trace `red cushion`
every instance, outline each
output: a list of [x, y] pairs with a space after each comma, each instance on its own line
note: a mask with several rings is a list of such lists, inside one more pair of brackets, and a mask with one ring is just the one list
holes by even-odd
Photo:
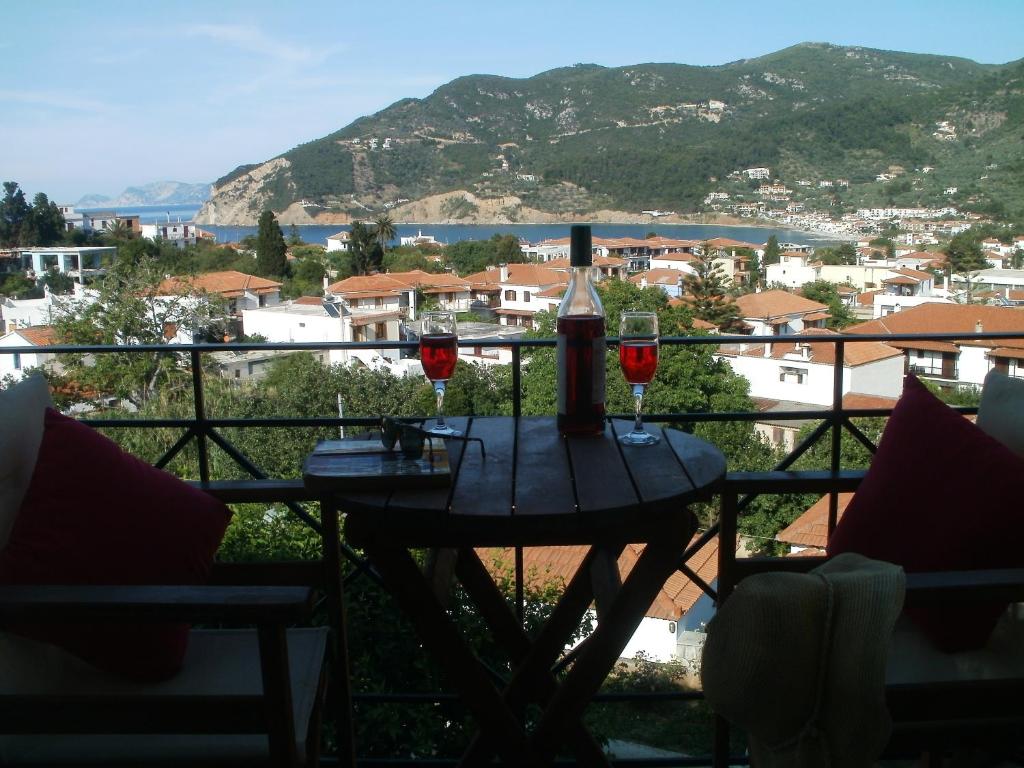
[[[1024, 549], [1020, 544], [1019, 478], [1024, 476], [1024, 461], [961, 415], [941, 402], [915, 376], [906, 376], [904, 390], [884, 430], [870, 468], [827, 544], [829, 555], [850, 551], [901, 565], [908, 572], [979, 569], [1024, 566]], [[906, 611], [941, 650], [956, 651], [983, 646], [1007, 603], [963, 605], [952, 601], [943, 607]]]
[[[45, 429], [34, 473], [5, 550], [0, 551], [0, 584], [204, 584], [231, 515], [225, 504], [121, 450], [116, 443], [84, 424], [48, 409], [45, 418]], [[180, 667], [185, 650], [189, 626], [178, 624], [45, 625], [12, 627], [14, 631], [59, 645], [98, 667], [136, 679], [155, 680], [172, 676]]]

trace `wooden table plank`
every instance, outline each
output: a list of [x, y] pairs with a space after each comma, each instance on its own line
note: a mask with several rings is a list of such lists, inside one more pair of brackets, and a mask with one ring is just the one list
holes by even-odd
[[[447, 511], [452, 493], [452, 486], [437, 488], [417, 488], [397, 489], [392, 492], [387, 505], [388, 510], [403, 510], [407, 509], [442, 514]], [[464, 441], [450, 440], [445, 442], [448, 450], [453, 483], [457, 482], [461, 459], [466, 445]], [[446, 420], [450, 426], [465, 433], [469, 424], [469, 419], [465, 417], [454, 417]], [[432, 418], [424, 426], [428, 427], [433, 426]], [[355, 498], [354, 494], [349, 497]]]
[[515, 433], [515, 420], [510, 418], [486, 418], [473, 420], [470, 435], [483, 439], [487, 458], [483, 458], [478, 444], [467, 445], [451, 502], [451, 515], [473, 517], [511, 517], [513, 493], [513, 477]]
[[572, 514], [576, 513], [576, 501], [566, 442], [550, 418], [520, 418], [516, 464], [515, 505], [514, 514], [522, 516], [531, 515]]
[[665, 429], [663, 433], [665, 438], [674, 450], [687, 475], [697, 489], [711, 490], [707, 488], [725, 475], [726, 463], [723, 454], [712, 445], [690, 434], [674, 429]]
[[[620, 445], [620, 449], [624, 460], [629, 469], [641, 498], [644, 503], [655, 503], [693, 490], [693, 483], [679, 462], [675, 460], [675, 454], [672, 447], [664, 436], [662, 428], [657, 425], [647, 425], [647, 430], [653, 434], [662, 435], [662, 440], [654, 445], [640, 446]], [[613, 420], [612, 425], [616, 438], [633, 430], [633, 423], [625, 420]]]
[[568, 437], [568, 444], [574, 479], [579, 510], [584, 517], [589, 513], [634, 507], [641, 503], [614, 439], [610, 426], [606, 423], [604, 435], [600, 437]]

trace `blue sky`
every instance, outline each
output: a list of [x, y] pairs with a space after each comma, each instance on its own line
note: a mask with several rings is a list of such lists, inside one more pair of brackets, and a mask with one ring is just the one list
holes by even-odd
[[526, 77], [551, 68], [581, 62], [615, 66], [654, 61], [709, 65], [762, 55], [805, 40], [966, 57], [984, 63], [1004, 63], [1024, 57], [1024, 0], [862, 0], [858, 2], [772, 0], [693, 3], [689, 0], [461, 2], [272, 2], [268, 1], [138, 2], [51, 0], [45, 3], [8, 2], [0, 35], [0, 180], [18, 180], [29, 195], [42, 190], [55, 199], [72, 202], [87, 193], [118, 194], [127, 186], [168, 179], [190, 182], [211, 181], [242, 163], [263, 161], [406, 97], [422, 97], [459, 75], [482, 73]]

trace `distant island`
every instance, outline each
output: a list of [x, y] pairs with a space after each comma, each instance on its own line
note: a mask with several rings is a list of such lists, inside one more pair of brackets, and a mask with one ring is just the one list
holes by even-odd
[[202, 205], [210, 198], [213, 186], [209, 183], [192, 184], [174, 181], [158, 181], [146, 185], [127, 187], [118, 197], [110, 197], [98, 194], [88, 194], [79, 199], [75, 205], [79, 208], [111, 207], [111, 208], [150, 205]]

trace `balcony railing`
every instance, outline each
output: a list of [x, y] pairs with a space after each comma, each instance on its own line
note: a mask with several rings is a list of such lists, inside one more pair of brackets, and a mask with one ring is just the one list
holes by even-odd
[[[232, 445], [221, 432], [226, 429], [278, 429], [302, 427], [369, 427], [378, 421], [371, 417], [221, 418], [210, 416], [205, 403], [204, 356], [215, 352], [273, 350], [313, 352], [334, 349], [378, 349], [380, 342], [336, 343], [155, 345], [143, 346], [50, 346], [36, 351], [52, 354], [68, 353], [93, 355], [154, 352], [187, 356], [195, 410], [188, 417], [169, 419], [86, 418], [82, 420], [98, 428], [173, 429], [181, 436], [154, 465], [164, 468], [191, 443], [195, 443], [196, 471], [201, 482], [216, 490], [218, 478], [211, 477], [210, 450], [216, 446], [256, 482], [227, 496], [228, 501], [285, 503], [297, 517], [319, 534], [321, 523], [298, 503], [311, 499], [295, 483], [268, 477], [253, 461]], [[919, 340], [940, 341], [999, 341], [1024, 338], [1022, 333], [961, 333], [786, 336], [786, 343], [834, 344], [835, 356], [832, 404], [826, 408], [771, 412], [772, 421], [818, 421], [807, 437], [777, 463], [774, 473], [729, 473], [721, 487], [722, 498], [742, 512], [762, 492], [778, 493], [780, 489], [830, 494], [829, 531], [834, 528], [837, 515], [837, 492], [851, 488], [851, 478], [842, 465], [841, 443], [844, 432], [873, 453], [875, 445], [852, 420], [860, 418], [888, 416], [889, 408], [848, 409], [843, 407], [845, 354], [849, 344]], [[512, 412], [522, 416], [522, 376], [524, 351], [555, 346], [554, 339], [471, 339], [459, 343], [463, 347], [485, 346], [512, 350]], [[616, 765], [679, 766], [745, 764], [744, 756], [728, 755], [729, 745], [710, 738], [705, 755], [616, 760]], [[756, 422], [767, 417], [759, 411], [710, 412], [652, 413], [645, 416], [645, 421], [677, 424], [689, 428], [701, 423]], [[444, 693], [419, 693], [357, 694], [353, 697], [359, 706], [403, 703], [421, 705], [451, 703], [455, 696]], [[703, 699], [699, 691], [652, 694], [634, 693], [599, 694], [593, 700], [609, 705], [619, 702], [645, 702], [666, 705]], [[827, 445], [827, 466], [799, 480], [778, 472], [788, 470], [819, 441]], [[697, 578], [686, 562], [720, 532], [717, 522], [703, 532], [682, 557], [678, 567], [706, 593], [716, 598], [714, 587]], [[359, 759], [359, 765], [454, 765], [457, 761], [437, 758], [408, 759], [407, 757]], [[703, 336], [699, 337], [662, 337], [664, 346], [718, 346], [729, 341], [727, 337]], [[345, 580], [374, 577], [357, 551], [343, 547], [343, 554], [352, 567]], [[515, 572], [515, 592], [519, 616], [523, 616], [524, 589], [522, 568]], [[744, 343], [778, 343], [777, 336], [744, 337]], [[416, 349], [416, 342], [388, 342], [388, 348]], [[24, 353], [26, 348], [0, 348], [0, 355]], [[977, 408], [961, 407], [963, 413], [975, 413]], [[571, 653], [561, 666], [571, 662]]]

